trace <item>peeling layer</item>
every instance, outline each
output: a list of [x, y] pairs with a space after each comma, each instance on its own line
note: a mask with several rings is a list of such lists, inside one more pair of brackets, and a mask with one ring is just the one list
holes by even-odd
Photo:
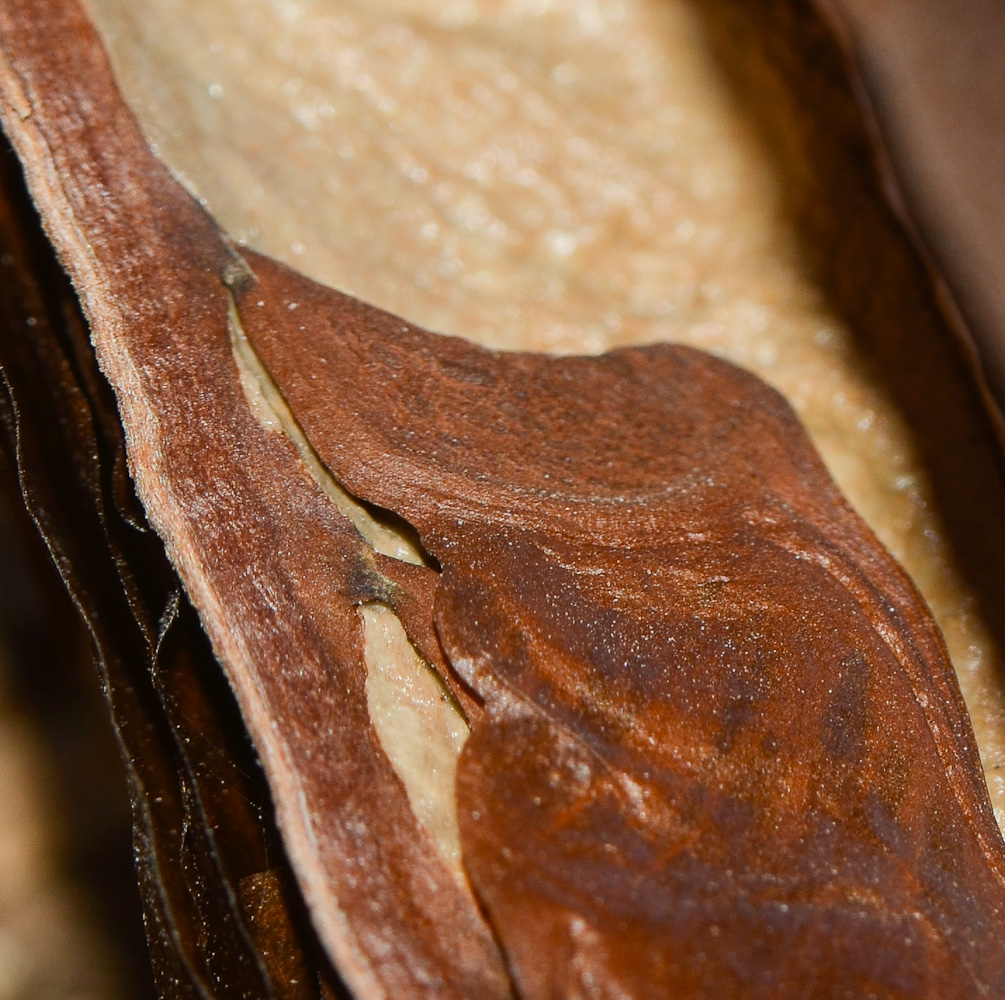
[[428, 562], [417, 536], [405, 522], [393, 523], [376, 517], [340, 485], [320, 459], [301, 429], [278, 388], [251, 346], [243, 329], [236, 306], [232, 302], [228, 314], [228, 323], [233, 349], [242, 387], [255, 419], [267, 430], [284, 434], [294, 445], [306, 468], [331, 502], [353, 525], [370, 546], [377, 552], [411, 564], [425, 566]]
[[[799, 413], [842, 490], [913, 577], [941, 625], [972, 714], [1000, 821], [1005, 824], [1005, 692], [1002, 681], [1004, 531], [987, 466], [996, 460], [966, 417], [953, 359], [931, 354], [936, 331], [913, 299], [925, 276], [888, 308], [892, 288], [906, 284], [858, 179], [871, 150], [853, 130], [854, 110], [833, 101], [841, 67], [820, 69], [834, 86], [822, 89], [798, 63], [800, 49], [810, 45], [822, 67], [829, 50], [803, 4], [675, 0], [514, 0], [506, 3], [357, 0], [340, 4], [173, 0], [88, 0], [116, 61], [119, 78], [165, 160], [200, 194], [233, 237], [322, 281], [432, 329], [507, 348], [585, 353], [659, 340], [688, 343], [740, 363], [779, 389]], [[837, 303], [814, 270], [853, 286], [859, 306]], [[792, 221], [801, 214], [841, 222], [805, 240]], [[813, 105], [809, 144], [800, 137], [802, 105]], [[822, 164], [838, 181], [824, 190], [812, 186]]]
[[[457, 801], [464, 866], [501, 942], [523, 997], [574, 996], [580, 969], [639, 998], [858, 996], [872, 989], [896, 998], [978, 997], [1005, 989], [1005, 962], [994, 943], [1005, 907], [1005, 858], [960, 694], [939, 632], [908, 578], [839, 494], [790, 407], [763, 382], [725, 362], [684, 346], [652, 345], [585, 359], [496, 352], [428, 333], [249, 253], [263, 307], [238, 299], [249, 336], [319, 454], [354, 494], [402, 511], [442, 566], [433, 617], [448, 662], [485, 703], [457, 766]], [[298, 302], [299, 339], [290, 336], [288, 303]]]

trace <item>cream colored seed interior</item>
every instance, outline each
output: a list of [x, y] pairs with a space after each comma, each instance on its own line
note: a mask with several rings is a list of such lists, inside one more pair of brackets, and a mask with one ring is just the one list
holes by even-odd
[[444, 862], [460, 882], [467, 884], [462, 862], [455, 792], [457, 760], [470, 731], [457, 703], [434, 670], [417, 654], [397, 616], [385, 605], [371, 603], [358, 608], [364, 631], [364, 659], [367, 671], [366, 687], [368, 712], [379, 739], [395, 771], [405, 787], [412, 811], [431, 837]]
[[943, 628], [975, 725], [999, 820], [1005, 819], [1005, 712], [995, 652], [951, 561], [913, 441], [891, 401], [865, 375], [852, 338], [800, 270], [798, 248], [780, 218], [776, 178], [708, 53], [696, 9], [686, 0], [228, 0], [89, 0], [125, 88], [161, 154], [235, 237], [319, 279], [431, 328], [496, 346], [565, 352], [595, 352], [630, 343], [673, 339], [710, 350], [745, 365], [781, 390], [798, 410], [841, 488], [913, 577]]

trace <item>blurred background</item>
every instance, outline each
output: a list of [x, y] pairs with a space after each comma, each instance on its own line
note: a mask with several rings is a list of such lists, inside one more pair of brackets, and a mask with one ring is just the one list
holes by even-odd
[[0, 1000], [138, 1000], [153, 995], [132, 857], [130, 817], [125, 775], [92, 658], [90, 642], [18, 496], [13, 472], [4, 459], [0, 468], [0, 648]]

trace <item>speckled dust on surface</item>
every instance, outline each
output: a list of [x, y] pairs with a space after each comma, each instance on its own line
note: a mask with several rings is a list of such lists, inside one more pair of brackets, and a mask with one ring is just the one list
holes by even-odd
[[591, 353], [626, 344], [664, 340], [687, 342], [737, 361], [781, 389], [800, 414], [841, 487], [918, 584], [943, 628], [974, 720], [999, 820], [1005, 814], [1005, 701], [994, 676], [996, 654], [959, 578], [927, 499], [929, 488], [908, 432], [889, 399], [863, 373], [853, 342], [800, 271], [797, 248], [778, 218], [776, 179], [706, 50], [700, 20], [689, 3], [671, 0], [213, 0], [88, 0], [124, 87], [162, 157], [238, 239], [316, 278], [436, 330], [504, 348]]

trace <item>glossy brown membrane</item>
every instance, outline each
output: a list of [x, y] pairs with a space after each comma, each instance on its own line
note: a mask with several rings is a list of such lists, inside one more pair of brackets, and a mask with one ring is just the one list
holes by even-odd
[[497, 353], [432, 335], [298, 277], [261, 257], [249, 259], [258, 281], [239, 301], [243, 327], [327, 466], [353, 493], [405, 515], [444, 568], [434, 615], [448, 661], [486, 703], [461, 758], [458, 794], [464, 860], [525, 996], [980, 996], [1005, 984], [1005, 959], [996, 941], [1005, 899], [1000, 836], [990, 813], [968, 720], [938, 632], [909, 581], [839, 495], [790, 409], [776, 393], [737, 368], [685, 347], [625, 349], [594, 360]]

